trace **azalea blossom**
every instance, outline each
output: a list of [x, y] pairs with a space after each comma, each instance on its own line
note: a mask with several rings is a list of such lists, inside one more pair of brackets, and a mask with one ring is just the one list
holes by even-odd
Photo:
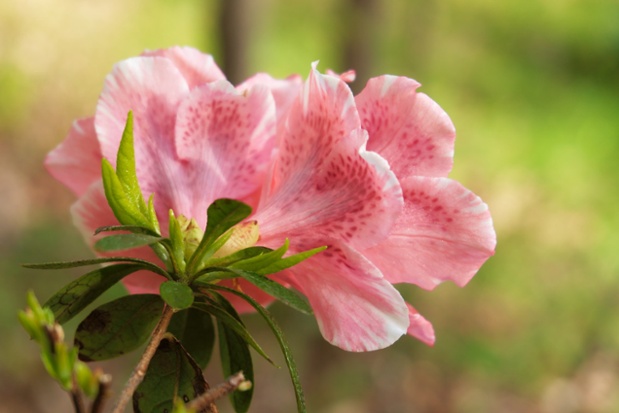
[[[314, 64], [305, 83], [297, 75], [280, 81], [262, 73], [235, 87], [226, 80], [211, 58], [193, 49], [179, 47], [147, 53], [118, 63], [107, 77], [94, 117], [76, 121], [66, 140], [47, 156], [46, 164], [51, 174], [72, 190], [78, 198], [72, 209], [73, 218], [91, 246], [94, 242], [93, 231], [98, 227], [117, 223], [105, 200], [99, 167], [102, 157], [114, 162], [127, 113], [133, 110], [136, 171], [144, 197], [155, 194], [154, 204], [162, 229], [167, 227], [168, 210], [195, 219], [203, 229], [206, 224], [206, 207], [219, 198], [235, 198], [247, 203], [255, 210], [249, 220], [258, 222], [259, 234], [257, 244], [277, 249], [288, 238], [291, 253], [326, 245], [329, 249], [272, 277], [300, 291], [309, 299], [324, 339], [348, 351], [365, 351], [386, 347], [407, 333], [431, 345], [435, 341], [432, 326], [400, 294], [393, 284], [410, 283], [429, 290], [447, 279], [464, 286], [494, 251], [495, 235], [487, 206], [474, 194], [447, 176], [452, 166], [455, 131], [446, 113], [426, 95], [416, 92], [419, 83], [404, 77], [382, 76], [370, 80], [364, 90], [355, 98], [345, 82], [355, 77], [349, 72], [342, 76], [318, 73]], [[125, 284], [131, 293], [158, 291], [162, 278], [146, 272], [126, 277]], [[231, 284], [265, 304], [273, 298], [242, 280]], [[154, 260], [152, 251], [139, 248], [133, 255]], [[239, 310], [246, 309], [240, 301], [233, 301]]]

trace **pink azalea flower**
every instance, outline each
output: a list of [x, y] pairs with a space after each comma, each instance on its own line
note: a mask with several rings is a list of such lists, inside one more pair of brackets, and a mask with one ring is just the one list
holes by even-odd
[[[372, 79], [356, 98], [345, 83], [350, 76], [321, 75], [314, 67], [304, 85], [297, 76], [279, 81], [261, 73], [235, 88], [227, 82], [210, 57], [188, 48], [174, 48], [150, 53], [119, 63], [108, 77], [94, 117], [76, 122], [65, 142], [49, 154], [46, 163], [51, 173], [79, 196], [72, 210], [75, 221], [91, 244], [93, 229], [116, 222], [104, 199], [99, 168], [101, 156], [113, 162], [128, 110], [134, 111], [137, 176], [145, 196], [155, 193], [155, 205], [162, 228], [166, 228], [168, 209], [195, 219], [204, 228], [206, 207], [219, 197], [235, 198], [251, 204], [260, 232], [259, 245], [277, 248], [289, 237], [292, 252], [327, 245], [329, 249], [273, 277], [305, 294], [312, 305], [323, 336], [333, 344], [350, 351], [366, 351], [388, 346], [406, 332], [431, 345], [435, 341], [431, 324], [403, 300], [393, 283], [412, 283], [429, 290], [447, 279], [463, 286], [494, 251], [495, 236], [487, 206], [470, 191], [446, 177], [452, 166], [454, 129], [446, 113], [428, 97], [415, 91], [419, 84], [410, 79], [387, 76]], [[162, 280], [150, 274], [135, 274], [125, 280], [130, 293], [154, 291]], [[265, 304], [272, 298], [242, 280], [239, 287]], [[246, 309], [238, 300], [233, 303], [241, 310]], [[148, 250], [138, 250], [137, 255], [151, 254]]]

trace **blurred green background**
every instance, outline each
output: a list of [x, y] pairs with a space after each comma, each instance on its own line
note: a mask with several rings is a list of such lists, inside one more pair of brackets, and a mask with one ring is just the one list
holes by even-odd
[[[235, 0], [246, 12], [231, 29], [247, 41], [233, 77], [240, 78], [261, 70], [281, 77], [293, 73], [308, 74], [311, 61], [321, 59], [320, 68], [342, 71], [357, 62], [359, 78], [354, 87], [360, 89], [368, 77], [388, 73], [412, 77], [450, 114], [458, 130], [453, 176], [482, 197], [490, 205], [498, 236], [497, 252], [464, 290], [447, 283], [431, 293], [408, 287], [404, 293], [434, 325], [438, 340], [433, 349], [406, 337], [383, 352], [348, 354], [323, 342], [314, 321], [276, 304], [273, 309], [294, 347], [311, 412], [332, 413], [619, 412], [619, 110], [619, 3], [615, 0], [532, 0], [517, 2], [478, 0], [349, 0]], [[68, 398], [45, 376], [34, 345], [17, 325], [16, 312], [24, 306], [26, 289], [33, 288], [42, 301], [76, 273], [46, 273], [21, 269], [19, 263], [90, 256], [69, 219], [70, 193], [46, 174], [41, 165], [44, 155], [63, 139], [74, 118], [92, 115], [104, 78], [114, 63], [148, 49], [189, 44], [214, 55], [218, 62], [226, 58], [218, 22], [223, 1], [174, 0], [28, 0], [0, 2], [0, 275], [3, 286], [0, 290], [0, 412], [70, 412]], [[287, 374], [259, 360], [253, 412], [294, 412], [294, 398]], [[245, 318], [268, 352], [283, 365], [275, 342], [257, 316]], [[122, 385], [135, 358], [134, 354], [104, 367], [115, 375], [115, 385]], [[216, 363], [205, 372], [212, 385], [222, 379]], [[221, 412], [230, 412], [229, 402], [221, 402]]]

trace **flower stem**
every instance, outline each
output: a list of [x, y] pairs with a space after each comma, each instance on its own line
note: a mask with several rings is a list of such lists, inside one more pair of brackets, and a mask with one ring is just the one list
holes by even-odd
[[165, 304], [161, 319], [153, 331], [150, 342], [148, 344], [144, 353], [139, 362], [134, 369], [123, 390], [111, 413], [123, 413], [127, 404], [131, 398], [134, 392], [142, 381], [146, 373], [148, 366], [156, 351], [160, 342], [166, 331], [174, 312], [170, 306]]

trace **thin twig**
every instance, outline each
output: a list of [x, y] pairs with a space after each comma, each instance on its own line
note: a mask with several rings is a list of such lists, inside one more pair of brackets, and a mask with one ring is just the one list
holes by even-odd
[[239, 372], [231, 376], [224, 382], [212, 388], [187, 404], [187, 409], [193, 409], [196, 411], [202, 411], [203, 409], [210, 408], [210, 405], [219, 399], [227, 395], [241, 386], [251, 386], [251, 382], [246, 381], [242, 371]]
[[127, 404], [130, 400], [134, 392], [142, 381], [146, 373], [148, 366], [156, 351], [161, 340], [164, 335], [171, 320], [174, 310], [169, 306], [165, 304], [162, 317], [152, 333], [151, 339], [146, 349], [139, 362], [134, 369], [123, 390], [111, 413], [123, 413]]
[[73, 383], [72, 388], [70, 392], [71, 399], [76, 413], [86, 413], [86, 408], [84, 403], [83, 396], [78, 385], [77, 384], [75, 376], [72, 377]]
[[102, 413], [104, 404], [110, 394], [111, 378], [110, 374], [101, 374], [98, 378], [99, 385], [99, 389], [94, 401], [91, 407], [90, 413]]

